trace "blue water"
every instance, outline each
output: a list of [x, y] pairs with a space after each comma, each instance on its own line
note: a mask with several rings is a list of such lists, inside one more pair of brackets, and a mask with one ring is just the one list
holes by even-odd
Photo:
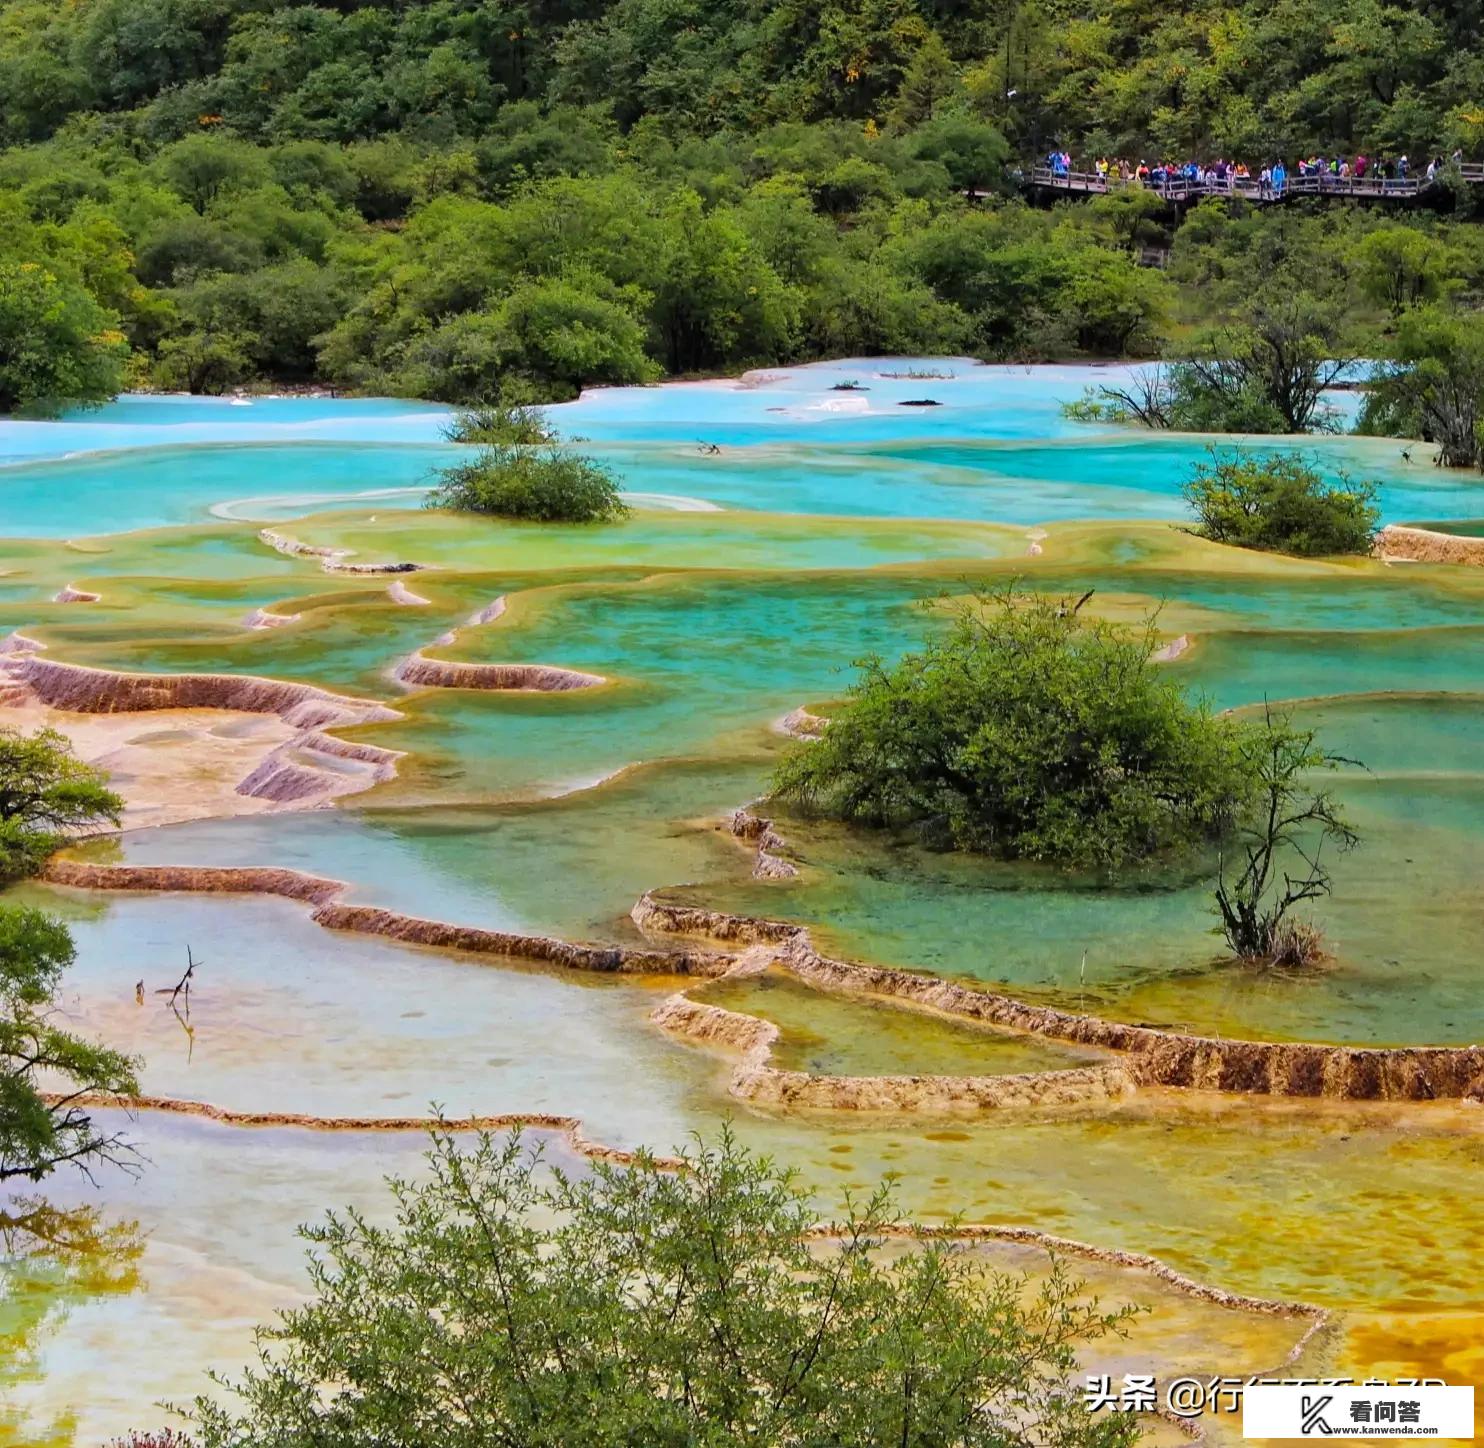
[[244, 399], [126, 394], [105, 407], [71, 412], [55, 423], [0, 418], [0, 463], [131, 448], [272, 441], [434, 442], [439, 439], [450, 410], [437, 404], [374, 398], [277, 397]]
[[[868, 359], [777, 370], [736, 380], [597, 390], [548, 411], [561, 430], [613, 464], [628, 491], [692, 499], [729, 509], [853, 516], [971, 519], [1028, 524], [1086, 517], [1156, 518], [1182, 515], [1179, 486], [1209, 448], [1209, 439], [1072, 423], [1061, 416], [1060, 405], [1129, 368], [983, 366], [966, 359]], [[222, 517], [269, 522], [345, 505], [418, 507], [436, 468], [456, 454], [442, 438], [449, 410], [429, 404], [379, 399], [272, 398], [247, 401], [130, 395], [106, 407], [53, 422], [0, 421], [0, 537], [84, 536]], [[1310, 452], [1326, 470], [1377, 479], [1386, 520], [1484, 517], [1484, 479], [1405, 462], [1397, 442], [1343, 436], [1252, 443]], [[1353, 413], [1355, 394], [1337, 393], [1336, 406]], [[941, 406], [904, 408], [904, 401], [929, 396]], [[930, 379], [883, 376], [911, 371], [943, 374]], [[857, 391], [834, 391], [842, 380], [859, 382]]]

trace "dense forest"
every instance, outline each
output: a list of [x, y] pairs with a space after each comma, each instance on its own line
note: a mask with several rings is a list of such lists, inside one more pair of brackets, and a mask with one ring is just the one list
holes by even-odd
[[[272, 380], [468, 401], [505, 389], [550, 398], [583, 386], [845, 354], [966, 352], [991, 359], [1174, 354], [1243, 319], [1256, 295], [1306, 304], [1331, 352], [1403, 356], [1402, 337], [1434, 337], [1468, 311], [1484, 283], [1484, 250], [1469, 186], [1439, 187], [1431, 205], [1408, 211], [1205, 202], [1179, 221], [1140, 190], [1040, 208], [1018, 188], [1019, 168], [1055, 144], [1079, 156], [1218, 157], [1349, 153], [1484, 156], [1484, 67], [1477, 4], [1334, 0], [1088, 5], [1085, 0], [698, 0], [366, 0], [0, 0], [0, 410], [44, 410], [138, 386], [211, 392]], [[1380, 425], [1418, 427], [1419, 397], [1402, 384], [1375, 411]]]

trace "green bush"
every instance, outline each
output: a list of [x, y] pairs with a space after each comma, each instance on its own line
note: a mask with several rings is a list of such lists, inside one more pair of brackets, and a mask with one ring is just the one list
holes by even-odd
[[1330, 485], [1314, 465], [1294, 453], [1257, 457], [1241, 449], [1211, 449], [1211, 462], [1198, 465], [1181, 490], [1200, 520], [1195, 532], [1209, 540], [1241, 547], [1306, 556], [1369, 553], [1379, 517], [1375, 483], [1355, 483], [1342, 473], [1338, 484]]
[[444, 469], [427, 506], [541, 522], [596, 522], [617, 520], [627, 513], [615, 475], [600, 463], [550, 442], [532, 448], [500, 443], [486, 448], [473, 460]]
[[1254, 785], [1241, 747], [1243, 727], [1193, 699], [1152, 660], [1158, 641], [1152, 623], [1139, 633], [1082, 616], [1078, 605], [1005, 591], [956, 608], [950, 630], [892, 668], [872, 657], [818, 742], [800, 744], [786, 755], [775, 776], [775, 794], [784, 801], [835, 818], [886, 827], [911, 826], [935, 843], [1012, 858], [1107, 869], [1219, 837], [1231, 829]]
[[787, 1448], [910, 1445], [914, 1448], [1131, 1448], [1140, 1429], [1133, 1413], [1090, 1411], [1074, 1380], [1081, 1351], [1120, 1329], [1127, 1316], [1083, 1295], [1058, 1264], [1040, 1286], [990, 1269], [955, 1243], [928, 1238], [887, 1253], [880, 1249], [897, 1209], [887, 1188], [846, 1204], [831, 1241], [810, 1240], [818, 1210], [783, 1168], [740, 1147], [730, 1135], [692, 1150], [675, 1172], [642, 1154], [630, 1166], [599, 1162], [577, 1174], [543, 1168], [519, 1136], [460, 1143], [441, 1130], [418, 1182], [392, 1181], [394, 1221], [350, 1210], [309, 1229], [311, 1297], [259, 1336], [257, 1364], [235, 1381], [218, 1380], [238, 1401], [198, 1400], [192, 1434], [206, 1448], [275, 1444], [394, 1445], [404, 1448], [620, 1448]]
[[14, 261], [0, 254], [0, 416], [19, 411], [47, 417], [70, 405], [95, 405], [108, 400], [121, 389], [128, 347], [123, 334], [115, 329], [116, 318], [98, 304], [86, 287], [33, 260]]

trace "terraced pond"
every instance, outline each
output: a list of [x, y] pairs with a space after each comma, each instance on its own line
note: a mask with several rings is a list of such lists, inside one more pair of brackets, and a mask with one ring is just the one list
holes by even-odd
[[[74, 849], [68, 879], [13, 890], [67, 917], [80, 947], [64, 1005], [72, 1022], [142, 1056], [149, 1096], [222, 1108], [224, 1118], [145, 1108], [124, 1124], [149, 1158], [138, 1177], [53, 1178], [39, 1190], [114, 1234], [80, 1266], [40, 1254], [8, 1263], [0, 1442], [87, 1442], [146, 1425], [248, 1355], [250, 1330], [303, 1287], [293, 1225], [345, 1201], [379, 1209], [381, 1175], [417, 1169], [419, 1117], [532, 1119], [553, 1158], [579, 1168], [581, 1142], [665, 1150], [722, 1122], [798, 1167], [822, 1203], [894, 1173], [905, 1209], [1151, 1254], [1190, 1279], [1331, 1314], [1297, 1359], [1303, 1369], [1469, 1377], [1480, 1323], [1479, 1109], [1458, 1100], [1328, 1100], [1134, 1080], [1120, 1051], [962, 1012], [812, 967], [818, 957], [905, 970], [1068, 1016], [1263, 1047], [1467, 1047], [1484, 1040], [1477, 943], [1484, 925], [1484, 571], [1463, 566], [1293, 561], [1213, 547], [1180, 531], [1179, 485], [1205, 441], [1100, 431], [1061, 420], [1086, 373], [936, 362], [931, 383], [882, 376], [904, 364], [839, 363], [726, 382], [592, 393], [553, 416], [621, 469], [637, 509], [621, 526], [572, 530], [478, 522], [419, 511], [430, 470], [451, 455], [437, 408], [379, 401], [133, 399], [61, 424], [0, 423], [0, 637], [0, 724], [57, 722], [109, 768], [132, 803], [127, 832]], [[1219, 962], [1204, 876], [1147, 875], [1115, 889], [923, 851], [800, 820], [777, 820], [798, 874], [758, 879], [756, 846], [727, 821], [765, 788], [789, 711], [839, 694], [862, 653], [897, 654], [942, 619], [934, 599], [1018, 579], [1128, 619], [1158, 608], [1161, 631], [1187, 644], [1166, 666], [1225, 709], [1280, 701], [1369, 768], [1338, 783], [1366, 844], [1341, 862], [1325, 916], [1336, 958], [1316, 974], [1256, 973]], [[1312, 1321], [1195, 1299], [1137, 1268], [1084, 1259], [1098, 1291], [1152, 1308], [1105, 1365], [1163, 1375], [1249, 1373], [1281, 1363]], [[1339, 437], [1304, 443], [1327, 466], [1377, 477], [1386, 519], [1467, 530], [1484, 512], [1484, 483], [1403, 459], [1396, 444]], [[781, 923], [765, 941], [684, 938], [632, 907], [651, 890], [662, 903]], [[186, 1023], [151, 993], [179, 977], [187, 946], [204, 962]], [[485, 687], [506, 664], [586, 687], [514, 691]], [[104, 670], [145, 675], [152, 710], [115, 713], [121, 685]], [[1034, 1242], [979, 1245], [989, 1260], [1041, 1271]], [[422, 565], [394, 575], [345, 571], [368, 562]], [[942, 407], [898, 408], [928, 386]]]

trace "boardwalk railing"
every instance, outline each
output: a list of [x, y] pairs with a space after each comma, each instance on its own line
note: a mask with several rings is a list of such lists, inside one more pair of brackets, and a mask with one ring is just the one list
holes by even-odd
[[[1257, 203], [1280, 201], [1296, 195], [1387, 200], [1413, 199], [1446, 179], [1446, 173], [1430, 183], [1423, 174], [1400, 178], [1337, 176], [1327, 173], [1299, 176], [1291, 173], [1279, 187], [1261, 184], [1258, 179], [1230, 176], [1224, 180], [1192, 180], [1180, 174], [1160, 181], [1125, 181], [1116, 176], [1103, 177], [1095, 172], [1056, 171], [1046, 166], [1033, 167], [1029, 177], [1030, 185], [1076, 194], [1101, 194], [1138, 184], [1173, 202], [1186, 202], [1210, 196], [1239, 196]], [[1457, 168], [1466, 182], [1484, 185], [1484, 164], [1469, 163]]]

